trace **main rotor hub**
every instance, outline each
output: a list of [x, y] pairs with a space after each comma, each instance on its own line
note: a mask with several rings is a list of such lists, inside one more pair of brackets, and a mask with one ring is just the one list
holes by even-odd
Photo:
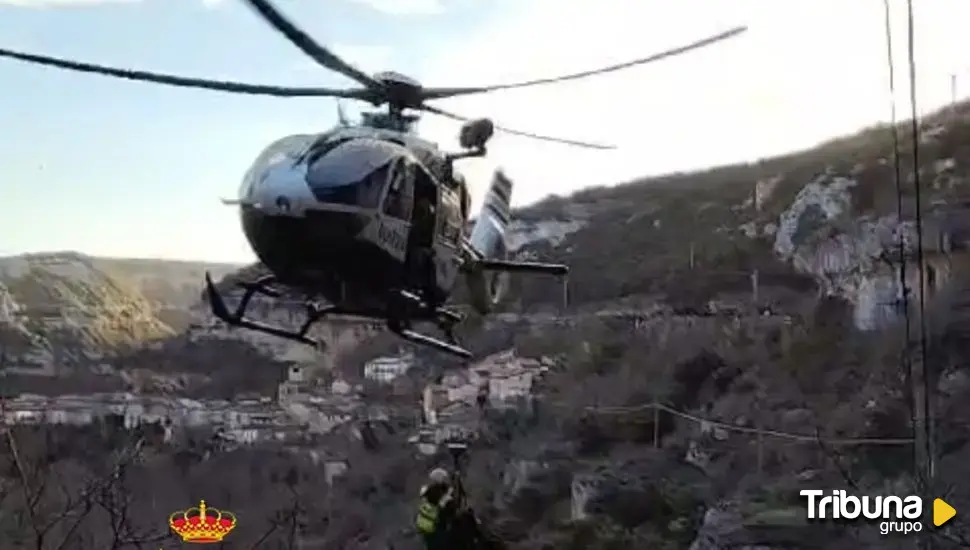
[[423, 87], [418, 81], [403, 74], [391, 71], [386, 71], [374, 74], [374, 79], [383, 85], [386, 94], [384, 98], [392, 109], [416, 108], [421, 105], [423, 99], [422, 95]]

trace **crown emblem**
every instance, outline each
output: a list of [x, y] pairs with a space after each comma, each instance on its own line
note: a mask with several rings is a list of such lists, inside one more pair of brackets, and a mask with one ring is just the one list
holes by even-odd
[[201, 500], [199, 506], [182, 511], [176, 511], [169, 517], [169, 527], [187, 543], [218, 543], [235, 528], [237, 521], [233, 513], [207, 507], [205, 501]]

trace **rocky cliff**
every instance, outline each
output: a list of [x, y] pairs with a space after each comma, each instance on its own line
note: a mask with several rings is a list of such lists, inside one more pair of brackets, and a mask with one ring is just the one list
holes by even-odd
[[115, 258], [92, 258], [94, 265], [130, 285], [146, 298], [160, 320], [177, 331], [185, 330], [192, 319], [188, 313], [190, 308], [198, 303], [199, 290], [206, 272], [210, 272], [215, 279], [220, 278], [239, 269], [239, 265], [219, 263], [196, 262], [172, 260]]
[[[844, 297], [854, 304], [858, 327], [875, 327], [888, 317], [900, 292], [893, 281], [899, 241], [906, 242], [905, 260], [913, 261], [916, 240], [914, 182], [917, 172], [921, 183], [924, 254], [935, 257], [966, 242], [965, 201], [970, 192], [967, 176], [970, 172], [970, 106], [924, 119], [920, 141], [920, 165], [913, 171], [910, 140], [902, 135], [899, 191], [894, 180], [894, 151], [890, 128], [881, 126], [798, 153], [747, 164], [649, 178], [613, 187], [590, 189], [567, 198], [553, 197], [517, 212], [520, 220], [556, 220], [572, 226], [555, 239], [538, 240], [521, 246], [520, 253], [571, 264], [570, 299], [575, 306], [640, 295], [692, 306], [718, 295], [751, 291], [751, 274], [758, 269], [761, 302], [771, 302], [779, 293], [813, 291]], [[521, 308], [560, 300], [558, 290], [542, 278], [516, 277], [509, 306]], [[937, 286], [949, 277], [948, 269], [928, 257]], [[910, 265], [909, 276], [918, 273]]]
[[146, 342], [174, 335], [174, 330], [159, 319], [153, 306], [136, 288], [98, 266], [93, 259], [76, 253], [49, 253], [0, 259], [0, 331], [2, 331], [5, 363], [8, 368], [47, 371], [58, 368], [97, 363], [107, 354], [138, 347]]
[[[280, 365], [291, 361], [327, 368], [332, 357], [376, 332], [368, 326], [334, 324], [321, 326], [317, 333], [331, 343], [330, 351], [322, 354], [309, 347], [242, 330], [231, 330], [214, 320], [200, 297], [205, 270], [219, 277], [238, 273], [241, 266], [177, 261], [97, 258], [70, 252], [25, 255], [0, 259], [0, 348], [4, 373], [20, 378], [6, 380], [6, 386], [37, 391], [64, 386], [57, 380], [72, 379], [78, 390], [101, 388], [108, 378], [121, 387], [186, 389], [185, 380], [210, 382], [212, 386], [271, 392], [281, 375]], [[256, 303], [252, 313], [266, 321], [299, 324], [296, 306]], [[262, 370], [258, 376], [224, 373], [242, 368]]]

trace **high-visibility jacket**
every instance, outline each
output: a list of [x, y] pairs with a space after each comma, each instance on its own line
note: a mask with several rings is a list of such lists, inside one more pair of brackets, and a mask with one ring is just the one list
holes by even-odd
[[422, 498], [419, 506], [415, 524], [419, 532], [423, 535], [431, 535], [437, 530], [437, 526], [439, 513], [439, 507], [432, 504], [427, 500]]
[[427, 486], [421, 488], [421, 499], [419, 503], [418, 512], [415, 521], [415, 525], [418, 531], [423, 535], [430, 535], [436, 532], [439, 526], [439, 517], [442, 509], [450, 504], [452, 500], [452, 490], [449, 488], [447, 492], [438, 500], [437, 504], [432, 503], [426, 496]]

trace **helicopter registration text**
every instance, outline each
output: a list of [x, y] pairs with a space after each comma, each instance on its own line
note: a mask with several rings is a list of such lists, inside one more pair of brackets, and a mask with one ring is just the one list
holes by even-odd
[[399, 253], [403, 256], [405, 252], [407, 240], [400, 228], [394, 227], [383, 222], [381, 222], [378, 227], [377, 235], [380, 242], [386, 246], [390, 247], [395, 252]]

